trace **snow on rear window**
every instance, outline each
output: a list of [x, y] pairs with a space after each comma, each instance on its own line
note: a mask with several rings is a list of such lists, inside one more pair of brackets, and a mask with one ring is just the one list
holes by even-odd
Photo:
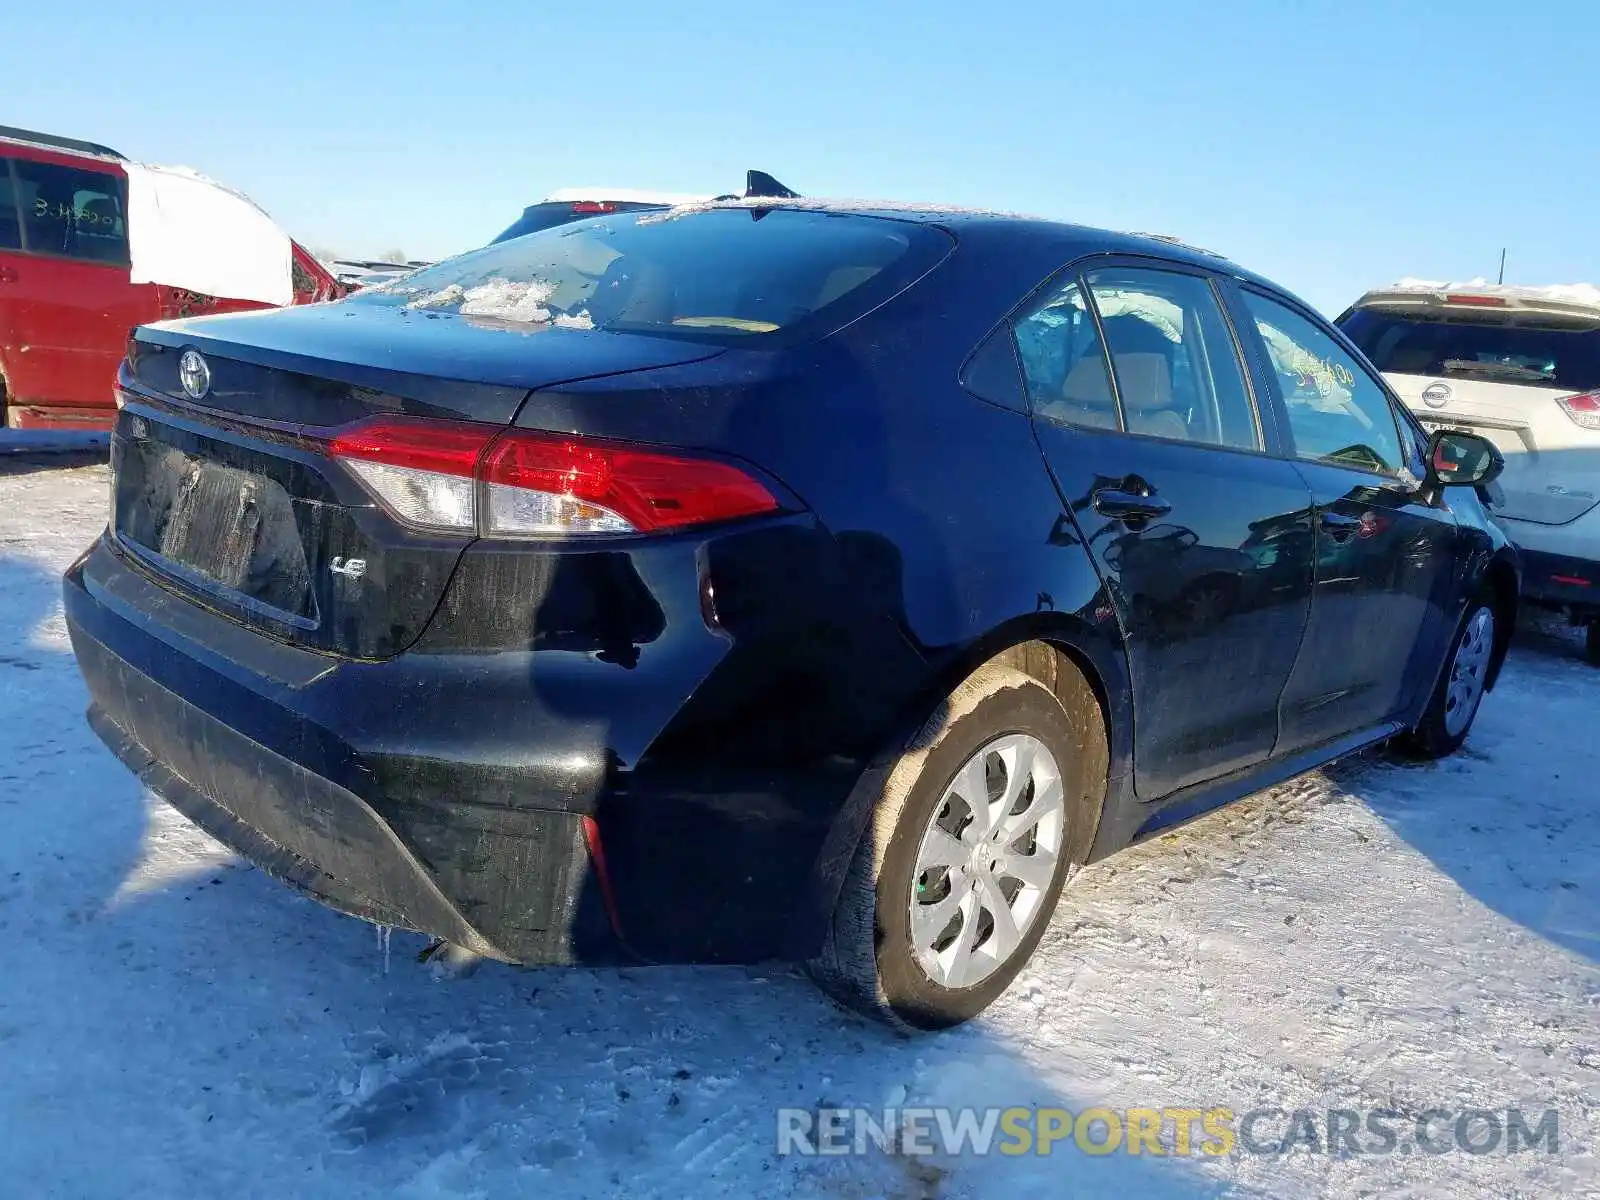
[[512, 324], [649, 333], [693, 339], [731, 342], [783, 332], [836, 313], [843, 320], [901, 289], [941, 259], [952, 243], [946, 233], [924, 225], [864, 215], [796, 209], [734, 207], [695, 221], [658, 222], [655, 213], [616, 215], [559, 227], [487, 247], [372, 291], [405, 298], [407, 309], [450, 312]]

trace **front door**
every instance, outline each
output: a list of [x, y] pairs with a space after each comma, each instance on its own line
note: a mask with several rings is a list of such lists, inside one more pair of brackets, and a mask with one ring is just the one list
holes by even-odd
[[1082, 273], [1058, 279], [1014, 326], [1040, 444], [1080, 535], [1096, 560], [1126, 639], [1134, 706], [1135, 790], [1147, 801], [1267, 758], [1277, 741], [1279, 697], [1292, 671], [1310, 608], [1312, 569], [1311, 493], [1292, 462], [1271, 454], [1273, 435], [1261, 422], [1233, 330], [1209, 276], [1173, 265], [1107, 260]]
[[1457, 550], [1457, 524], [1448, 507], [1423, 501], [1419, 486], [1424, 469], [1415, 430], [1401, 417], [1378, 379], [1317, 318], [1263, 294], [1243, 288], [1239, 293], [1259, 357], [1279, 393], [1300, 470], [1312, 492], [1316, 507], [1316, 588], [1303, 649], [1282, 701], [1280, 752], [1288, 753], [1403, 717], [1425, 700], [1452, 629], [1446, 616]]

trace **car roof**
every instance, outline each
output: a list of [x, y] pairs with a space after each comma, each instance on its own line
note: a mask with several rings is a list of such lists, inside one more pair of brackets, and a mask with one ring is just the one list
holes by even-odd
[[1033, 243], [1042, 255], [1052, 255], [1061, 264], [1092, 253], [1155, 257], [1215, 271], [1289, 297], [1309, 309], [1294, 293], [1214, 252], [1193, 246], [1167, 234], [1120, 232], [1043, 217], [975, 207], [882, 200], [750, 197], [724, 200], [705, 200], [673, 207], [669, 212], [651, 214], [646, 220], [667, 220], [722, 208], [789, 208], [797, 210], [846, 213], [934, 225], [957, 235], [959, 240], [980, 241], [993, 236]]
[[125, 156], [114, 150], [101, 144], [4, 125], [0, 125], [0, 141], [19, 143], [60, 152], [80, 154], [103, 159], [124, 160]]
[[658, 204], [669, 207], [704, 202], [712, 198], [708, 195], [666, 192], [632, 188], [570, 187], [556, 190], [548, 195], [541, 203], [563, 203], [593, 201], [609, 201], [625, 203]]

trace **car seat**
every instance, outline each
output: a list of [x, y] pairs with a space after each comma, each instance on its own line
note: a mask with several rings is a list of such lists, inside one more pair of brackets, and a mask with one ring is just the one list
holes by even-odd
[[1127, 430], [1133, 433], [1167, 438], [1186, 439], [1190, 437], [1188, 421], [1173, 405], [1172, 342], [1157, 326], [1137, 315], [1124, 314], [1105, 319], [1102, 324], [1116, 373]]
[[1157, 353], [1127, 353], [1113, 355], [1128, 432], [1167, 438], [1186, 439], [1190, 436], [1188, 423], [1172, 405], [1172, 375], [1170, 363], [1164, 355]]

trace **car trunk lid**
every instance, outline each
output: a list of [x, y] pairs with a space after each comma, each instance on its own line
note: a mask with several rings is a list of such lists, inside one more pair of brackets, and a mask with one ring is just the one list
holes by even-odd
[[121, 377], [121, 407], [112, 443], [114, 537], [120, 548], [168, 587], [274, 638], [341, 656], [382, 659], [404, 650], [420, 636], [473, 532], [420, 531], [395, 520], [328, 447], [337, 430], [371, 417], [402, 415], [507, 427], [531, 389], [575, 380], [695, 361], [722, 351], [691, 342], [546, 327], [530, 334], [473, 322], [454, 314], [424, 315], [394, 303], [347, 303], [163, 324], [138, 330]]

